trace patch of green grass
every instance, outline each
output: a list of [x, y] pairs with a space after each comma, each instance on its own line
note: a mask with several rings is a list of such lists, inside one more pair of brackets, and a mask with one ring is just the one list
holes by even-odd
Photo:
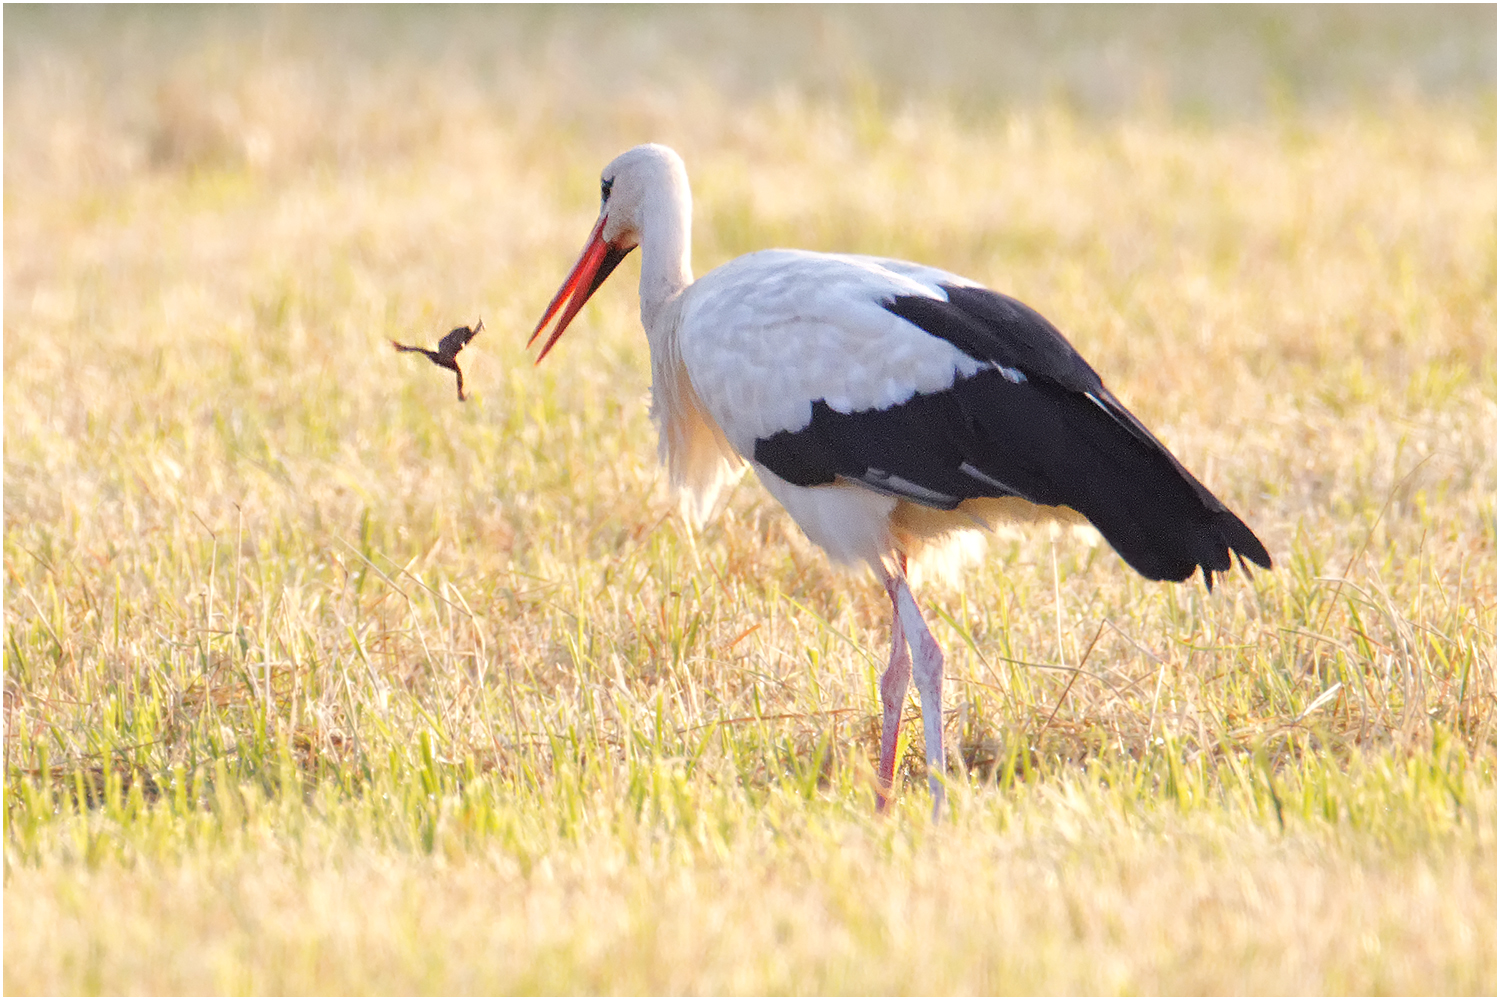
[[932, 827], [915, 795], [889, 821], [873, 818], [864, 789], [841, 771], [821, 790], [792, 767], [769, 783], [738, 781], [732, 761], [636, 753], [626, 763], [574, 757], [561, 742], [546, 773], [441, 761], [426, 739], [367, 768], [326, 774], [314, 785], [289, 753], [243, 780], [224, 766], [145, 793], [111, 778], [91, 809], [58, 784], [21, 780], [9, 844], [7, 973], [16, 984], [53, 981], [172, 991], [301, 992], [323, 987], [471, 992], [815, 990], [1167, 992], [1224, 988], [1393, 993], [1439, 982], [1456, 991], [1484, 989], [1495, 872], [1493, 769], [1477, 766], [1449, 739], [1419, 757], [1387, 752], [1341, 765], [1316, 752], [1275, 770], [1263, 754], [1227, 759], [1212, 769], [1185, 763], [1170, 742], [1143, 761], [1100, 757], [1081, 767], [1040, 765], [988, 792], [957, 783], [950, 818]]

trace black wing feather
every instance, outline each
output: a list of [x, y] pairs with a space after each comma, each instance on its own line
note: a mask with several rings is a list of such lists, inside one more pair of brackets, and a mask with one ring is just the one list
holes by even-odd
[[813, 403], [811, 423], [801, 430], [781, 432], [756, 442], [755, 461], [795, 485], [829, 484], [842, 476], [931, 507], [951, 509], [966, 499], [1015, 495], [1034, 503], [1070, 507], [1086, 517], [1134, 569], [1151, 579], [1184, 580], [1201, 568], [1210, 587], [1213, 573], [1231, 569], [1231, 553], [1269, 569], [1271, 557], [1250, 529], [1207, 489], [1106, 389], [1098, 376], [1051, 323], [1023, 303], [984, 289], [950, 286], [947, 301], [918, 296], [895, 297], [885, 307], [934, 336], [945, 339], [989, 367], [938, 392], [920, 394], [887, 409], [839, 413], [820, 400]]

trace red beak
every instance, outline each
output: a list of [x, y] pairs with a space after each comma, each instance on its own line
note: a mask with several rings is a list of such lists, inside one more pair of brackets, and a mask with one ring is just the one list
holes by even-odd
[[592, 295], [633, 248], [620, 249], [606, 242], [601, 236], [607, 218], [602, 215], [593, 230], [579, 259], [547, 308], [528, 342], [528, 347], [535, 341], [566, 299], [567, 306], [553, 331], [542, 347], [535, 363], [540, 363]]

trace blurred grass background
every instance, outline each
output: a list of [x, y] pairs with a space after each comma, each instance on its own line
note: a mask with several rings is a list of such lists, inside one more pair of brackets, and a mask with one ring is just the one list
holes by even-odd
[[[13, 992], [1493, 992], [1495, 988], [1495, 13], [1493, 7], [1005, 8], [69, 8], [5, 7], [5, 979]], [[775, 244], [909, 257], [966, 274], [1028, 301], [1060, 325], [1116, 391], [1268, 543], [1279, 568], [1215, 590], [1145, 584], [1107, 550], [1044, 534], [1001, 538], [964, 581], [923, 586], [949, 657], [954, 816], [931, 828], [917, 780], [891, 823], [871, 818], [869, 782], [888, 609], [871, 581], [834, 573], [751, 481], [698, 533], [680, 522], [657, 467], [631, 262], [599, 295], [544, 367], [521, 346], [593, 222], [599, 167], [625, 147], [649, 139], [682, 151], [695, 184], [697, 269]], [[473, 401], [459, 405], [447, 376], [390, 352], [386, 339], [426, 340], [482, 314], [487, 330], [462, 356]]]

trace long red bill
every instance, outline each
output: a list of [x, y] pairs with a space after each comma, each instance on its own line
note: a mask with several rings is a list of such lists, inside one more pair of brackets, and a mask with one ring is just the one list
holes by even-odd
[[591, 233], [581, 256], [552, 300], [528, 341], [528, 347], [533, 343], [566, 300], [567, 304], [557, 324], [539, 352], [536, 363], [540, 363], [592, 295], [627, 254], [630, 249], [620, 250], [604, 241], [602, 237], [605, 219], [602, 215]]

